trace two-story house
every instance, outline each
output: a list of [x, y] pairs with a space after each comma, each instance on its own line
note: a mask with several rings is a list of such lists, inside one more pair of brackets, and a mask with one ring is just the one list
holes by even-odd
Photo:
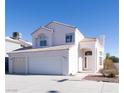
[[78, 72], [96, 72], [101, 68], [103, 67], [103, 63], [104, 45], [104, 38], [103, 34], [100, 38], [100, 40], [96, 38], [88, 38], [83, 35], [78, 29], [79, 28], [75, 27], [62, 23], [54, 21], [53, 21], [44, 26], [39, 27], [37, 30], [32, 33], [32, 41], [33, 47], [29, 49], [21, 49], [17, 51], [10, 52], [9, 55], [10, 59], [9, 68], [9, 73], [28, 74], [56, 74], [65, 75], [74, 74]]

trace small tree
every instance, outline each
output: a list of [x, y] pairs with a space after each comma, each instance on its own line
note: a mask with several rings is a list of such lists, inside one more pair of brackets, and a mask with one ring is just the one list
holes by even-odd
[[119, 58], [114, 56], [111, 56], [110, 58], [114, 63], [118, 63], [119, 62]]

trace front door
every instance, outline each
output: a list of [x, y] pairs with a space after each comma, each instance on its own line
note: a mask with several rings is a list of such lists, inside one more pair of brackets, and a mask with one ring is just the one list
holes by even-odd
[[84, 59], [83, 64], [83, 70], [90, 70], [91, 68], [91, 64], [90, 66], [91, 62], [92, 58], [91, 59], [92, 55], [92, 51], [85, 51]]
[[88, 69], [88, 58], [89, 57], [85, 56], [84, 63], [84, 69]]

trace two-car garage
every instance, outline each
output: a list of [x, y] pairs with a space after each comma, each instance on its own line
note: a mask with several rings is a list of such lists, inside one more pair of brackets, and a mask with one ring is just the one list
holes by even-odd
[[9, 69], [9, 73], [18, 74], [53, 74], [64, 75], [68, 74], [68, 49], [63, 49], [61, 50], [56, 50], [40, 51], [34, 51], [30, 52], [26, 51], [16, 52], [16, 51], [9, 54], [10, 56]]

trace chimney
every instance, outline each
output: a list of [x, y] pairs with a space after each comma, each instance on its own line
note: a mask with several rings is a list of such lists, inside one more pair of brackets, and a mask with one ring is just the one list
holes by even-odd
[[13, 32], [12, 37], [14, 39], [19, 40], [21, 37], [21, 33], [17, 32]]
[[101, 34], [100, 37], [100, 43], [103, 47], [104, 46], [105, 38], [104, 34]]

